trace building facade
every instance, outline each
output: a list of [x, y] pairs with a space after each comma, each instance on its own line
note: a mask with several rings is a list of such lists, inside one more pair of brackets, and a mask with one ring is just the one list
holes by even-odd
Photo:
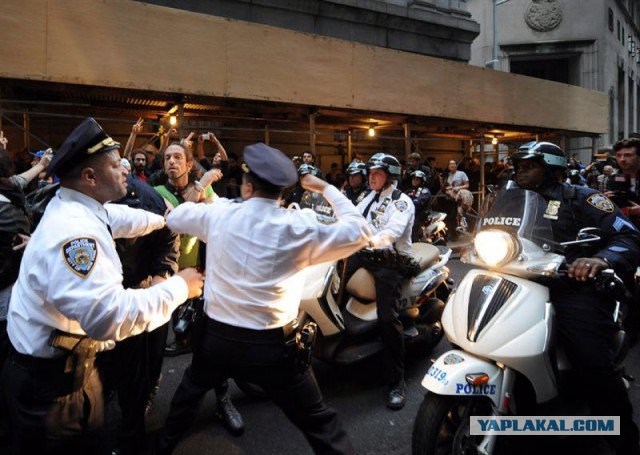
[[[495, 68], [504, 71], [584, 87], [604, 93], [608, 99], [608, 110], [607, 131], [598, 139], [599, 145], [609, 145], [620, 139], [640, 130], [638, 112], [640, 106], [638, 93], [640, 61], [640, 1], [634, 0], [469, 0], [467, 4], [472, 17], [481, 24], [481, 34], [472, 44], [470, 64], [478, 66]], [[584, 149], [584, 141], [572, 141], [571, 148], [575, 151]], [[523, 98], [513, 100], [526, 110], [530, 100]]]
[[[539, 137], [596, 137], [606, 131], [607, 96], [593, 90], [467, 65], [471, 44], [480, 28], [464, 9], [467, 2], [455, 0], [290, 0], [203, 0], [191, 2], [172, 0], [29, 0], [5, 4], [0, 20], [0, 125], [13, 143], [32, 150], [48, 146], [56, 147], [82, 116], [93, 115], [119, 140], [126, 140], [133, 121], [142, 116], [146, 126], [140, 138], [151, 142], [169, 115], [177, 115], [181, 132], [214, 130], [230, 151], [240, 153], [244, 145], [261, 140], [294, 155], [308, 149], [316, 151], [324, 171], [333, 163], [351, 160], [354, 150], [365, 157], [384, 150], [402, 157], [417, 149], [444, 165], [449, 158], [459, 159], [479, 144], [496, 139], [522, 142]], [[525, 111], [512, 102], [533, 92], [537, 96]]]

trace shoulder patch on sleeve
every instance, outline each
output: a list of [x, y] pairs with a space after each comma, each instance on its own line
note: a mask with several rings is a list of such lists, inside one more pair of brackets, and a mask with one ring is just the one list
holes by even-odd
[[62, 246], [62, 251], [66, 264], [74, 273], [83, 278], [86, 278], [91, 272], [96, 260], [97, 254], [97, 244], [94, 238], [81, 237], [70, 240]]
[[592, 206], [599, 210], [609, 213], [613, 213], [614, 209], [614, 205], [607, 197], [599, 193], [590, 195], [587, 199], [587, 202]]
[[406, 201], [402, 200], [397, 200], [395, 203], [396, 208], [400, 211], [402, 212], [408, 209], [408, 204]]

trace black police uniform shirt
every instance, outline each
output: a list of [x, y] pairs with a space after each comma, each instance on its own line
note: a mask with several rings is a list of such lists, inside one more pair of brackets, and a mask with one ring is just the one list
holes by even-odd
[[547, 202], [554, 201], [557, 208], [557, 220], [552, 219], [552, 226], [555, 242], [561, 242], [574, 241], [580, 229], [587, 227], [593, 227], [601, 229], [603, 242], [597, 247], [592, 246], [584, 248], [569, 248], [566, 254], [568, 264], [580, 257], [599, 257], [605, 260], [619, 273], [633, 273], [640, 261], [640, 235], [635, 227], [628, 218], [623, 215], [619, 208], [600, 192], [584, 186], [576, 186], [563, 183], [558, 184], [539, 192]]

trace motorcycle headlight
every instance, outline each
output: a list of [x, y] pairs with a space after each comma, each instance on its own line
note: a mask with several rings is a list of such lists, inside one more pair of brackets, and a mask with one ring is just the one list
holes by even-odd
[[477, 233], [474, 240], [474, 245], [477, 253], [481, 260], [491, 267], [503, 265], [509, 262], [518, 254], [519, 248], [519, 243], [514, 236], [506, 232], [499, 230], [487, 229]]

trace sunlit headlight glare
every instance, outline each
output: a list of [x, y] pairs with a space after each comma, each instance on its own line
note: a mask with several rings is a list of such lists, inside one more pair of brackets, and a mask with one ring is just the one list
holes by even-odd
[[474, 245], [478, 255], [486, 264], [493, 267], [507, 263], [518, 253], [518, 244], [513, 236], [503, 231], [490, 229], [481, 231], [475, 235]]

